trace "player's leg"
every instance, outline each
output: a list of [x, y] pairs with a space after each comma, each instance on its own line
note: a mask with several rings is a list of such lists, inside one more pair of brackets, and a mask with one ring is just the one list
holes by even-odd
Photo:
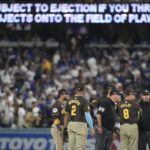
[[111, 148], [112, 143], [113, 141], [113, 137], [112, 139], [113, 135], [112, 131], [107, 130], [107, 138], [105, 144], [105, 150], [110, 150]]
[[129, 140], [127, 133], [128, 130], [127, 125], [121, 125], [120, 130], [120, 134], [121, 146], [121, 150], [128, 150]]
[[60, 132], [56, 126], [57, 125], [53, 125], [51, 129], [51, 133], [55, 144], [56, 144], [56, 150], [63, 150], [63, 137], [62, 132]]
[[139, 150], [146, 150], [147, 136], [145, 131], [140, 131], [139, 134]]
[[70, 122], [68, 125], [68, 138], [69, 136], [68, 143], [68, 150], [75, 150], [76, 142], [76, 133], [74, 131], [74, 127], [73, 122]]
[[130, 125], [130, 130], [127, 132], [131, 132], [130, 133], [129, 145], [130, 149], [134, 150], [138, 150], [138, 143], [139, 137], [138, 128], [137, 124], [133, 125]]
[[150, 131], [147, 131], [147, 135], [148, 141], [147, 140], [148, 144], [150, 150]]
[[103, 130], [102, 134], [99, 134], [97, 130], [96, 131], [96, 141], [95, 150], [104, 150], [107, 138], [107, 132], [105, 128], [103, 128]]
[[88, 133], [87, 128], [87, 124], [85, 123], [76, 123], [76, 133], [77, 131], [76, 138], [76, 150], [85, 150], [85, 148], [87, 141], [87, 131]]

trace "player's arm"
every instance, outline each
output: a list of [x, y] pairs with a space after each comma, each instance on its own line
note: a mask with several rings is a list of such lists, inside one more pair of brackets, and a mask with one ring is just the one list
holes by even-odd
[[93, 122], [92, 117], [90, 113], [90, 108], [86, 100], [85, 99], [83, 104], [84, 104], [83, 108], [84, 106], [84, 112], [86, 121], [91, 129], [93, 128]]
[[140, 103], [135, 102], [135, 106], [137, 110], [138, 116], [138, 118], [139, 120], [142, 115], [142, 110], [139, 104]]
[[59, 112], [59, 108], [60, 107], [56, 106], [52, 108], [53, 121], [54, 125], [56, 125], [59, 130], [61, 131], [60, 123], [59, 116], [60, 115]]
[[91, 135], [94, 136], [95, 134], [94, 126], [93, 125], [93, 121], [91, 116], [90, 111], [86, 111], [85, 114], [86, 121], [88, 124], [91, 130]]
[[90, 107], [90, 112], [93, 119], [95, 120], [96, 118], [94, 115], [94, 109], [96, 108], [98, 101], [97, 99], [93, 99], [90, 103], [89, 105]]
[[102, 118], [101, 114], [97, 114], [97, 119], [98, 127], [102, 127]]
[[97, 116], [98, 129], [98, 133], [101, 134], [102, 134], [103, 130], [102, 125], [102, 115], [105, 115], [106, 107], [104, 103], [105, 102], [101, 103], [101, 104], [98, 109]]
[[91, 129], [95, 127], [93, 127], [93, 122], [90, 112], [88, 111], [89, 112], [85, 112], [85, 117], [88, 124]]
[[64, 121], [64, 127], [67, 128], [69, 117], [69, 113], [67, 112], [65, 112]]
[[93, 122], [90, 112], [90, 108], [86, 100], [84, 102], [84, 112], [86, 121], [88, 124], [91, 130], [91, 133], [93, 137], [95, 134], [93, 123]]
[[89, 105], [91, 110], [91, 107], [93, 109], [97, 106], [98, 100], [96, 98], [92, 100]]
[[142, 110], [139, 106], [138, 113], [138, 118], [139, 120], [142, 116]]
[[64, 122], [64, 126], [63, 137], [64, 141], [67, 141], [68, 137], [67, 126], [68, 126], [69, 116], [69, 109], [68, 102], [65, 108]]
[[70, 112], [69, 114], [70, 111], [68, 103], [67, 102], [65, 109], [64, 124], [64, 127], [67, 128], [69, 117]]

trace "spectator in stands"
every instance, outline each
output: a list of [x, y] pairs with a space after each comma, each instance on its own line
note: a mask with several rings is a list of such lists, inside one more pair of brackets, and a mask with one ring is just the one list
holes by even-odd
[[[50, 110], [51, 106], [54, 102], [56, 95], [56, 91], [61, 88], [65, 88], [71, 93], [73, 87], [78, 81], [82, 81], [86, 83], [85, 90], [86, 99], [88, 100], [91, 95], [98, 96], [102, 96], [102, 93], [105, 86], [108, 83], [116, 85], [120, 92], [121, 92], [124, 87], [131, 85], [135, 88], [143, 87], [148, 88], [150, 85], [150, 64], [150, 54], [149, 49], [135, 48], [129, 49], [131, 48], [112, 48], [108, 47], [104, 48], [99, 47], [99, 43], [110, 43], [104, 39], [98, 39], [98, 37], [90, 35], [86, 37], [89, 40], [85, 40], [85, 35], [79, 33], [75, 35], [68, 35], [66, 40], [64, 36], [60, 43], [60, 47], [56, 49], [43, 47], [41, 48], [34, 47], [28, 48], [24, 47], [16, 48], [1, 48], [0, 69], [0, 101], [1, 105], [0, 108], [1, 115], [8, 115], [4, 110], [4, 108], [8, 109], [8, 105], [4, 99], [4, 95], [8, 95], [8, 100], [13, 113], [14, 106], [20, 108], [20, 98], [24, 107], [23, 107], [32, 120], [32, 116], [28, 108], [32, 108], [32, 101], [41, 101], [38, 105], [40, 109], [40, 114], [44, 119], [43, 123], [45, 127], [49, 127]], [[10, 121], [12, 125], [13, 120], [17, 120], [17, 115], [12, 115]], [[21, 97], [16, 97], [17, 93], [21, 93]], [[30, 35], [28, 39], [32, 39], [34, 37]], [[25, 123], [28, 120], [25, 114]], [[29, 126], [34, 126], [34, 124], [29, 121], [31, 125]], [[86, 46], [90, 44], [90, 48]]]
[[18, 103], [19, 109], [18, 107], [18, 112], [17, 117], [18, 115], [17, 124], [18, 129], [19, 128], [23, 128], [25, 123], [25, 119], [26, 111], [23, 105], [23, 101], [19, 101]]
[[27, 128], [32, 128], [34, 123], [34, 118], [32, 113], [32, 109], [30, 108], [28, 108], [25, 116], [25, 122], [24, 127]]

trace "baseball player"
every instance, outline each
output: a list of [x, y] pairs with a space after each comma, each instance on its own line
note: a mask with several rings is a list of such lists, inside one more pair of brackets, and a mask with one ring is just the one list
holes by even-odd
[[[84, 85], [82, 84], [77, 84], [75, 88], [75, 94], [67, 103], [65, 111], [66, 110], [65, 126], [67, 126], [67, 122], [68, 124], [68, 131], [69, 139], [68, 146], [68, 150], [85, 150], [85, 147], [87, 139], [87, 124], [88, 122], [88, 124], [91, 129], [92, 135], [94, 135], [94, 131], [92, 118], [90, 114], [90, 110], [89, 106], [87, 102], [84, 98]], [[69, 124], [68, 122], [68, 118], [70, 115], [70, 119]], [[85, 122], [87, 121], [87, 123]]]
[[138, 139], [139, 135], [138, 132], [138, 128], [137, 124], [139, 116], [141, 110], [139, 105], [135, 100], [135, 94], [133, 90], [134, 89], [128, 89], [123, 93], [125, 94], [124, 101], [120, 102], [118, 109], [120, 117], [120, 124], [121, 124], [120, 128], [121, 146], [121, 150], [138, 150]]
[[63, 150], [63, 137], [64, 121], [64, 116], [65, 112], [64, 101], [68, 99], [68, 95], [66, 90], [64, 89], [60, 89], [58, 92], [58, 100], [54, 103], [52, 107], [53, 123], [51, 129], [51, 133], [53, 138], [56, 145], [56, 150]]

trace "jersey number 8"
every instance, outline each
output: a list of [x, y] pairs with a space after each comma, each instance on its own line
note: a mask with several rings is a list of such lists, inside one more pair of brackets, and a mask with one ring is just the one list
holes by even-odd
[[129, 119], [129, 110], [128, 109], [124, 109], [123, 112], [124, 119]]

